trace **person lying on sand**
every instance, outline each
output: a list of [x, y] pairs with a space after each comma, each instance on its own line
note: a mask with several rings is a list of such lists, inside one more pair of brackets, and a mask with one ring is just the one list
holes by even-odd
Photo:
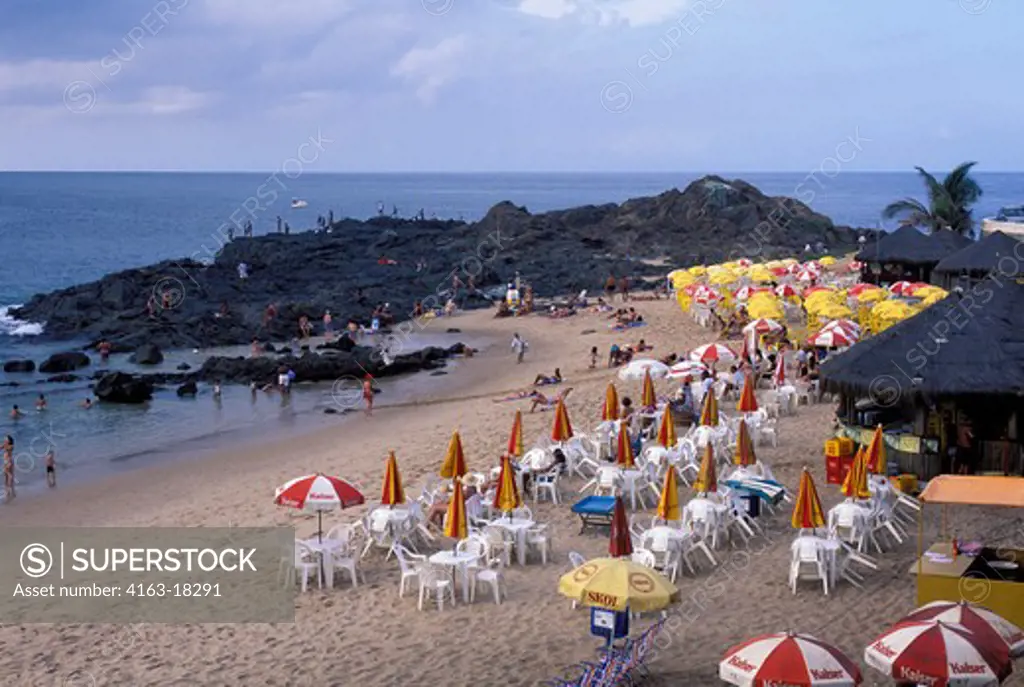
[[654, 346], [647, 344], [643, 338], [641, 338], [635, 347], [635, 352], [644, 352], [653, 350]]
[[534, 386], [552, 385], [560, 383], [563, 381], [559, 368], [555, 368], [553, 376], [546, 376], [542, 374], [537, 375], [534, 382]]
[[523, 390], [512, 393], [502, 398], [492, 399], [495, 403], [519, 400], [535, 397], [539, 392], [531, 389], [529, 390]]
[[550, 399], [541, 393], [536, 391], [530, 410], [531, 413], [535, 412], [539, 406], [543, 406], [542, 410], [554, 407], [560, 399], [564, 401], [574, 388], [570, 387], [565, 389], [553, 398]]

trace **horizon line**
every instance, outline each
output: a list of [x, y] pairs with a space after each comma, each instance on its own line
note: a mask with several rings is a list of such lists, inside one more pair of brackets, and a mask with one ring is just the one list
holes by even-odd
[[[750, 170], [730, 170], [715, 172], [688, 170], [622, 170], [618, 171], [554, 170], [390, 170], [383, 171], [321, 170], [303, 171], [303, 176], [348, 175], [384, 176], [413, 175], [578, 175], [608, 176], [619, 175], [649, 175], [726, 176], [744, 174], [814, 174], [816, 170], [796, 169], [791, 170], [781, 169], [754, 169]], [[183, 169], [125, 169], [121, 170], [101, 169], [12, 169], [0, 170], [0, 174], [183, 174], [206, 175], [239, 174], [273, 174], [279, 170], [271, 171], [256, 169], [195, 170]], [[901, 170], [888, 169], [872, 170], [849, 170], [840, 174], [918, 174], [914, 168]], [[995, 169], [977, 171], [973, 174], [1024, 174], [1024, 170]]]

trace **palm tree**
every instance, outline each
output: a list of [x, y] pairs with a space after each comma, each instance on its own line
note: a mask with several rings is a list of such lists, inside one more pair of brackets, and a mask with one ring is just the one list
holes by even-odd
[[891, 203], [884, 208], [882, 215], [886, 220], [901, 216], [901, 225], [925, 228], [929, 233], [942, 230], [951, 230], [968, 237], [973, 237], [974, 230], [971, 207], [982, 195], [981, 187], [968, 175], [975, 162], [961, 163], [940, 182], [931, 174], [919, 166], [915, 168], [924, 181], [928, 195], [928, 206], [913, 198], [907, 198]]

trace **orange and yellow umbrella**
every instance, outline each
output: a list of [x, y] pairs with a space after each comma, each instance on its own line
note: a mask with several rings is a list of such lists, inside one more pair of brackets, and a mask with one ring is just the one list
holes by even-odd
[[823, 527], [825, 522], [819, 497], [809, 470], [805, 467], [801, 475], [798, 493], [791, 520], [792, 527], [798, 529], [813, 529]]
[[653, 381], [650, 375], [649, 369], [645, 369], [641, 397], [641, 406], [645, 408], [654, 408], [657, 404], [657, 400]]
[[693, 484], [693, 489], [699, 493], [704, 493], [717, 492], [717, 474], [712, 444], [709, 442], [706, 446], [697, 477]]
[[757, 411], [759, 406], [755, 397], [753, 376], [749, 374], [745, 376], [741, 395], [737, 405], [737, 410], [744, 413]]
[[521, 411], [517, 410], [515, 416], [507, 447], [507, 452], [509, 456], [521, 457], [524, 453], [522, 416]]
[[613, 421], [618, 420], [620, 415], [619, 408], [619, 400], [616, 388], [614, 383], [609, 383], [606, 391], [606, 395], [602, 411], [602, 421]]
[[619, 429], [617, 440], [616, 463], [625, 468], [631, 468], [636, 464], [631, 441], [625, 423]]
[[661, 420], [658, 431], [657, 438], [658, 443], [667, 449], [672, 449], [677, 444], [677, 438], [675, 430], [674, 418], [672, 416], [670, 406], [666, 405]]
[[494, 509], [509, 514], [522, 505], [522, 500], [520, 495], [512, 466], [508, 455], [503, 455], [501, 461], [498, 484], [492, 505]]
[[841, 491], [845, 496], [857, 499], [868, 499], [871, 495], [868, 485], [867, 477], [868, 473], [865, 458], [865, 453], [862, 447], [857, 452], [850, 469], [841, 487]]
[[710, 388], [705, 396], [700, 419], [700, 425], [705, 426], [717, 426], [719, 423], [719, 417], [717, 400], [712, 390]]
[[680, 509], [678, 489], [677, 475], [675, 467], [670, 465], [666, 473], [657, 508], [657, 514], [659, 518], [665, 521], [676, 521], [680, 520]]
[[386, 462], [386, 469], [382, 487], [381, 504], [391, 506], [405, 504], [405, 497], [400, 474], [398, 469], [396, 457], [394, 451], [390, 451], [389, 455]]
[[875, 474], [884, 474], [887, 468], [887, 460], [885, 443], [881, 424], [879, 423], [866, 450], [865, 456], [865, 460], [868, 471]]
[[464, 454], [459, 433], [455, 429], [449, 442], [445, 459], [439, 474], [442, 478], [451, 479], [465, 475], [467, 471]]
[[741, 419], [738, 428], [737, 443], [733, 459], [735, 464], [741, 466], [747, 466], [755, 464], [757, 461], [752, 441], [745, 420]]
[[559, 399], [556, 407], [554, 421], [551, 436], [551, 440], [556, 443], [561, 443], [569, 440], [573, 436], [573, 432], [567, 410], [562, 399]]
[[461, 540], [467, 538], [467, 522], [465, 504], [461, 479], [454, 480], [454, 488], [447, 511], [444, 526], [444, 536], [457, 540]]

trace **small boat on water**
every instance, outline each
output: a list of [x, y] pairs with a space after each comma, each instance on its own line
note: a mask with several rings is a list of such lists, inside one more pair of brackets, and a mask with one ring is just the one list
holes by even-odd
[[308, 207], [308, 202], [304, 200], [296, 198], [293, 198], [291, 202], [291, 209], [300, 209]]
[[983, 234], [987, 234], [999, 231], [1020, 239], [1024, 239], [1024, 205], [1008, 206], [1000, 209], [996, 216], [983, 219], [982, 226]]

